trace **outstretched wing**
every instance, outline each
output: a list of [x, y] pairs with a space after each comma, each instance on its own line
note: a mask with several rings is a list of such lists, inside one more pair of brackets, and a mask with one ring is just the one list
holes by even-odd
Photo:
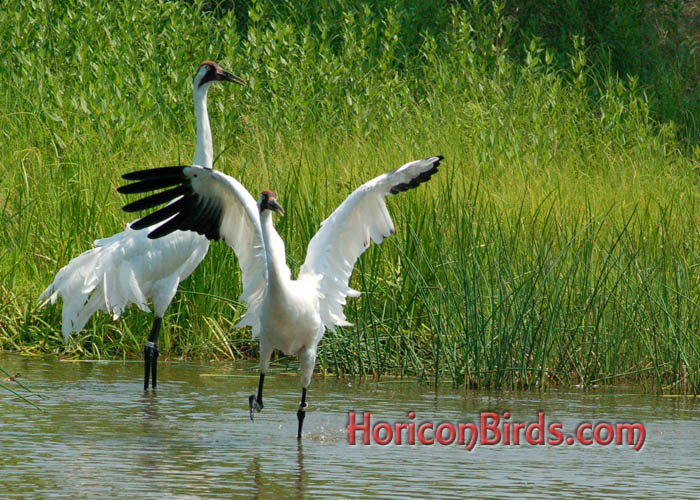
[[443, 157], [437, 156], [408, 163], [397, 169], [379, 176], [356, 189], [321, 225], [320, 229], [310, 241], [305, 261], [299, 273], [299, 279], [319, 280], [321, 318], [324, 325], [331, 330], [336, 326], [349, 326], [343, 312], [347, 297], [358, 297], [360, 293], [350, 288], [348, 282], [356, 261], [369, 245], [370, 239], [378, 244], [394, 232], [394, 226], [384, 200], [387, 195], [394, 194], [414, 188], [430, 179], [437, 169]]
[[134, 230], [151, 227], [162, 222], [158, 227], [149, 233], [149, 238], [159, 238], [178, 230], [198, 232], [211, 240], [223, 239], [234, 251], [238, 259], [242, 275], [243, 291], [239, 299], [247, 303], [247, 312], [236, 326], [251, 326], [257, 334], [258, 311], [263, 299], [267, 272], [257, 203], [247, 190], [235, 179], [215, 170], [197, 166], [174, 166], [137, 171], [123, 175], [124, 179], [135, 182], [118, 188], [119, 192], [126, 194], [142, 193], [165, 188], [169, 189], [145, 197], [122, 207], [128, 212], [150, 209], [166, 203], [167, 205], [140, 219], [131, 225]]

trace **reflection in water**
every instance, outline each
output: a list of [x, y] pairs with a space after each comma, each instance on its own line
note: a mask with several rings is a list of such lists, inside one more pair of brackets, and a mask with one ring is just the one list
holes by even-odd
[[254, 493], [253, 498], [257, 500], [261, 498], [261, 491], [263, 490], [262, 475], [259, 456], [255, 455], [252, 459], [251, 464], [251, 474], [254, 479]]
[[[324, 497], [385, 498], [408, 497], [441, 498], [486, 497], [650, 497], [673, 491], [675, 497], [696, 497], [700, 482], [694, 470], [698, 449], [688, 445], [700, 441], [699, 400], [637, 395], [634, 390], [608, 392], [552, 391], [548, 393], [481, 393], [450, 388], [396, 381], [347, 383], [331, 377], [314, 379], [314, 400], [320, 402], [308, 411], [304, 441], [296, 441], [297, 419], [287, 418], [297, 406], [297, 377], [271, 376], [266, 391], [266, 409], [250, 423], [246, 397], [253, 374], [246, 369], [232, 374], [230, 365], [168, 364], [168, 380], [155, 392], [144, 392], [135, 374], [140, 363], [70, 363], [2, 356], [0, 364], [12, 373], [21, 372], [23, 381], [34, 390], [49, 397], [41, 402], [44, 414], [0, 391], [0, 470], [3, 498], [77, 497], [162, 498], [196, 498], [315, 498]], [[583, 420], [631, 420], [645, 423], [648, 437], [642, 452], [616, 446], [512, 446], [478, 447], [470, 453], [460, 446], [350, 446], [347, 441], [348, 411], [372, 411], [372, 421], [405, 421], [408, 411], [416, 412], [416, 420], [471, 421], [482, 411], [511, 412], [514, 420], [529, 421], [541, 411], [570, 429]]]
[[157, 450], [153, 449], [153, 447], [157, 441], [157, 426], [160, 415], [157, 394], [153, 391], [143, 391], [140, 398], [142, 404], [139, 431], [146, 441], [146, 446], [151, 449], [144, 450], [144, 452], [137, 455], [137, 460], [142, 470], [149, 471], [153, 474], [158, 474], [160, 467]]
[[141, 398], [143, 404], [142, 408], [144, 417], [143, 422], [144, 426], [148, 425], [152, 425], [153, 421], [159, 419], [159, 408], [157, 394], [153, 391], [143, 391]]
[[297, 479], [296, 484], [297, 498], [301, 500], [306, 499], [306, 490], [305, 486], [307, 481], [307, 478], [304, 470], [303, 455], [303, 447], [302, 440], [297, 440]]
[[[267, 461], [258, 454], [253, 455], [247, 472], [249, 476], [253, 478], [254, 491], [252, 497], [256, 499], [272, 498], [276, 497], [275, 492], [281, 489], [284, 491], [284, 498], [294, 498], [300, 500], [305, 500], [307, 497], [306, 485], [309, 480], [304, 468], [303, 442], [297, 439], [296, 450], [296, 468], [290, 468], [287, 474], [281, 467], [280, 470], [274, 470], [277, 464], [275, 462]], [[264, 470], [263, 462], [268, 469]]]

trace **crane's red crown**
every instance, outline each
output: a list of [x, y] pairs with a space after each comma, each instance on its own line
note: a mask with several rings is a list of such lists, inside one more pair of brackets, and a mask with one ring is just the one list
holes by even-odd
[[208, 60], [201, 63], [198, 69], [205, 65], [214, 67], [217, 70], [221, 69], [220, 68], [218, 64], [212, 61], [211, 61]]

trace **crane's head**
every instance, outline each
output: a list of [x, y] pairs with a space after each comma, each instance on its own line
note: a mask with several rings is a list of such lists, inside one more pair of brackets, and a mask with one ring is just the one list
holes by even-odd
[[265, 190], [261, 192], [258, 202], [259, 212], [262, 214], [264, 210], [268, 209], [278, 213], [279, 215], [283, 216], [284, 212], [283, 208], [278, 204], [277, 199], [277, 195], [273, 191]]
[[218, 81], [230, 81], [241, 85], [245, 85], [245, 81], [241, 78], [230, 73], [230, 72], [223, 70], [217, 63], [210, 61], [204, 61], [199, 67], [194, 77], [193, 83], [195, 90], [202, 89], [206, 90], [211, 83]]

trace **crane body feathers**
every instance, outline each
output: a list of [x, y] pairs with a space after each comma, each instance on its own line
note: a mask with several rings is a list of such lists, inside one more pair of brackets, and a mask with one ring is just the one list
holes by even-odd
[[[55, 303], [60, 295], [63, 299], [62, 333], [65, 341], [72, 332], [80, 331], [95, 312], [101, 310], [117, 319], [129, 305], [134, 304], [144, 311], [150, 311], [146, 299], [152, 299], [156, 317], [161, 318], [177, 290], [179, 283], [190, 275], [206, 255], [209, 247], [209, 238], [190, 232], [174, 233], [156, 241], [146, 236], [154, 230], [142, 219], [128, 226], [126, 230], [95, 242], [94, 247], [73, 259], [58, 272], [54, 280], [41, 295], [40, 300], [42, 306], [49, 302]], [[194, 163], [211, 169], [213, 162], [213, 146], [207, 108], [207, 95], [210, 85], [215, 81], [232, 81], [244, 85], [243, 80], [223, 70], [214, 63], [206, 62], [199, 67], [193, 82], [193, 87], [197, 132], [197, 144]], [[138, 181], [119, 191], [124, 192], [140, 192], [178, 185], [181, 174], [181, 167], [166, 167], [127, 175], [129, 180]], [[161, 200], [181, 196], [185, 190], [179, 184], [175, 189], [133, 204], [131, 211], [146, 209], [160, 204]], [[169, 205], [171, 211], [182, 207]]]
[[[343, 312], [347, 297], [357, 297], [361, 294], [347, 285], [356, 261], [373, 240], [377, 245], [394, 232], [394, 225], [383, 198], [417, 187], [437, 172], [442, 155], [412, 162], [361, 185], [325, 220], [308, 245], [307, 255], [297, 280], [292, 280], [286, 261], [284, 244], [273, 226], [270, 211], [259, 214], [254, 199], [238, 181], [218, 171], [195, 166], [171, 167], [179, 170], [179, 177], [171, 171], [167, 187], [180, 186], [183, 190], [174, 189], [143, 198], [170, 204], [146, 216], [135, 224], [153, 226], [163, 223], [148, 236], [156, 238], [175, 230], [191, 230], [215, 239], [220, 235], [237, 254], [243, 277], [243, 293], [239, 299], [246, 302], [248, 310], [236, 327], [252, 326], [254, 339], [264, 332], [265, 338], [260, 340], [288, 354], [317, 345], [325, 328], [333, 329], [337, 326], [350, 326]], [[136, 180], [138, 184], [157, 175], [158, 168], [124, 175], [125, 180]], [[130, 183], [119, 191], [131, 193], [151, 191], [144, 183], [137, 187]], [[138, 206], [137, 200], [126, 207]]]
[[60, 295], [64, 299], [62, 329], [64, 340], [73, 332], [81, 331], [91, 316], [99, 310], [111, 315], [115, 321], [132, 303], [145, 312], [151, 312], [146, 299], [152, 297], [155, 315], [162, 317], [180, 282], [192, 272], [205, 256], [208, 249], [208, 240], [192, 238], [192, 233], [180, 233], [160, 240], [156, 246], [147, 236], [148, 231], [138, 231], [128, 228], [122, 232], [95, 242], [95, 247], [73, 259], [59, 271], [54, 280], [40, 296], [41, 306], [56, 302]]

